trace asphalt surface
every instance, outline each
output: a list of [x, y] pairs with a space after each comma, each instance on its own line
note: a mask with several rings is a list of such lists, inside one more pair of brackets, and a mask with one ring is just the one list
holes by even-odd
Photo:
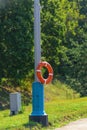
[[55, 130], [87, 130], [87, 118], [83, 119], [81, 119], [77, 121], [72, 122], [65, 126], [60, 128], [56, 128]]

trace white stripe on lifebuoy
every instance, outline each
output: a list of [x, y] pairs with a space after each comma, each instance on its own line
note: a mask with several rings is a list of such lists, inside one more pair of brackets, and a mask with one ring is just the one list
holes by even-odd
[[53, 76], [53, 74], [51, 73], [48, 74]]
[[45, 82], [44, 83], [45, 85], [47, 80], [45, 79], [44, 79]]
[[37, 72], [41, 72], [41, 70], [36, 70]]

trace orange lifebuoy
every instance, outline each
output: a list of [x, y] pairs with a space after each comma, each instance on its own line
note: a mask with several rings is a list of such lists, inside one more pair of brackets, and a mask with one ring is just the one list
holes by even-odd
[[[43, 84], [47, 84], [51, 82], [53, 78], [53, 70], [51, 66], [48, 62], [44, 61], [45, 62], [40, 62], [37, 67], [36, 72], [37, 77], [39, 81]], [[44, 79], [41, 73], [41, 71], [42, 67], [43, 67], [47, 68], [48, 72], [48, 78], [46, 79]]]

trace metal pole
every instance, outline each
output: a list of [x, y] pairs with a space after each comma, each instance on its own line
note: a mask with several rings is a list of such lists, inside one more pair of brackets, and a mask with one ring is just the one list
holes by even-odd
[[38, 81], [36, 74], [36, 68], [41, 59], [41, 49], [40, 42], [41, 38], [40, 33], [40, 4], [39, 0], [34, 0], [34, 53], [35, 57], [34, 55], [35, 59], [35, 81]]
[[38, 81], [36, 74], [36, 68], [41, 59], [41, 52], [40, 39], [41, 41], [40, 32], [40, 4], [39, 0], [34, 0], [34, 44], [35, 50], [34, 48], [35, 54], [35, 81], [32, 85], [32, 112], [30, 116], [29, 115], [29, 120], [32, 121], [40, 123], [45, 126], [49, 125], [48, 124], [48, 115], [45, 113], [44, 108], [44, 85], [39, 82]]

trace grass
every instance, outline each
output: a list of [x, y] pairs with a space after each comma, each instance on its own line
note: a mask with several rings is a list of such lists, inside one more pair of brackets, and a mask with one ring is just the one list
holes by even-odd
[[49, 119], [49, 127], [47, 128], [42, 128], [40, 125], [36, 124], [37, 125], [33, 127], [33, 125], [28, 123], [29, 121], [28, 119], [30, 114], [32, 110], [31, 109], [31, 105], [25, 107], [24, 113], [20, 114], [13, 116], [9, 116], [10, 112], [9, 110], [0, 111], [0, 130], [26, 130], [32, 127], [32, 130], [40, 130], [38, 129], [42, 130], [44, 129], [49, 130], [53, 129], [54, 130], [55, 127], [59, 127], [66, 124], [67, 123], [74, 120], [82, 118], [87, 117], [87, 98], [78, 98], [80, 99], [66, 100], [61, 100], [49, 102], [45, 104], [45, 110], [48, 115]]
[[49, 117], [50, 121], [49, 119], [51, 125], [55, 127], [59, 127], [71, 121], [85, 117], [87, 117], [87, 98], [78, 98], [80, 99], [66, 100], [61, 100], [57, 102], [55, 102], [47, 103], [47, 113], [49, 113]]
[[78, 119], [87, 117], [87, 97], [83, 98], [78, 97], [80, 96], [80, 95], [68, 87], [67, 85], [61, 84], [62, 83], [58, 81], [53, 84], [47, 85], [45, 87], [45, 110], [48, 115], [49, 125], [48, 127], [42, 127], [40, 124], [31, 122], [29, 124], [29, 115], [31, 114], [32, 110], [32, 104], [30, 104], [27, 106], [23, 106], [23, 112], [20, 114], [14, 116], [10, 116], [10, 110], [1, 110], [0, 113], [0, 130], [34, 130], [53, 130], [57, 127], [63, 126], [64, 125], [71, 121], [76, 120]]
[[65, 84], [64, 84], [59, 81], [55, 81], [54, 84], [46, 85], [45, 88], [45, 98], [47, 102], [50, 101], [62, 99], [74, 99], [80, 97], [80, 94], [75, 91]]

